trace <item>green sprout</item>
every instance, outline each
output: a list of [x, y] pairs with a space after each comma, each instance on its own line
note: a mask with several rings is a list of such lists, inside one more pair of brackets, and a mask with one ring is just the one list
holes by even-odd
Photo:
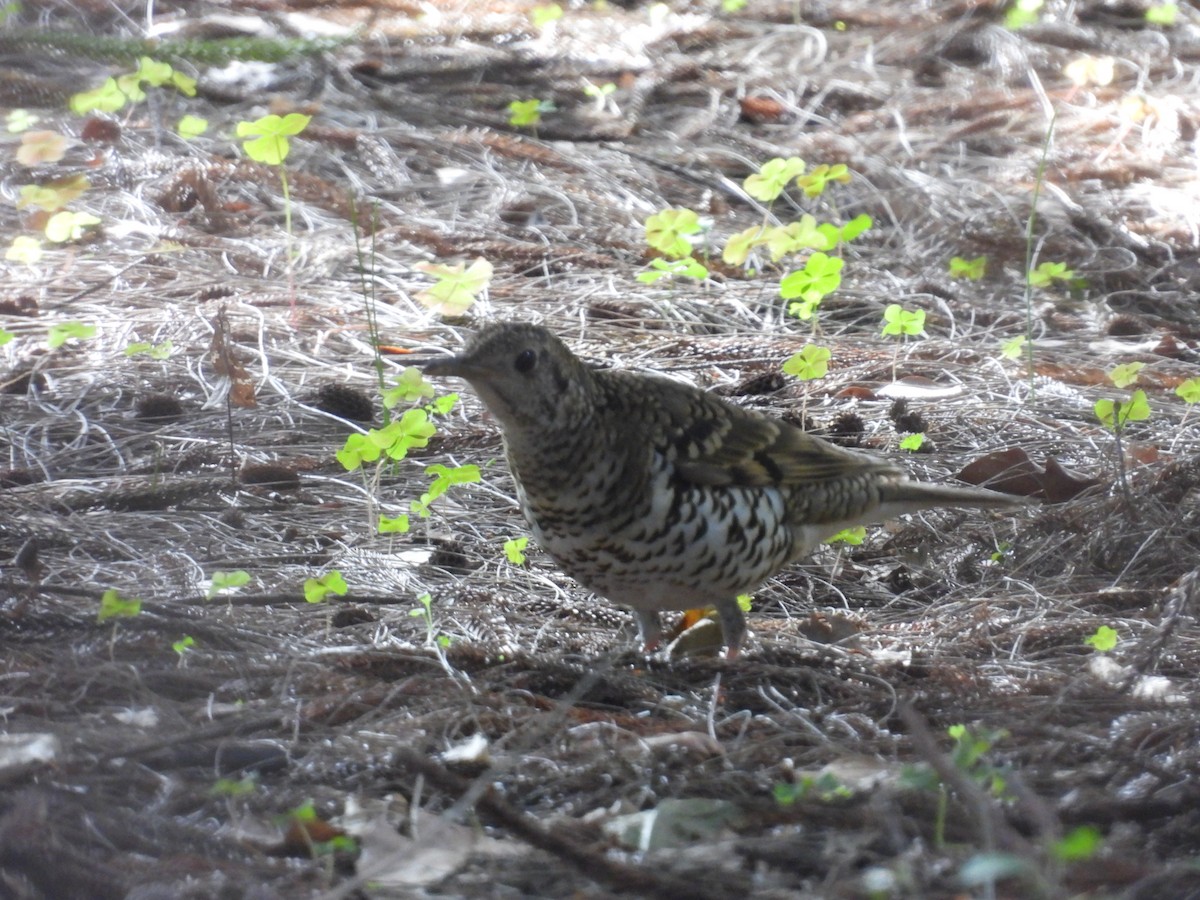
[[780, 294], [783, 299], [792, 301], [788, 307], [788, 313], [804, 320], [810, 319], [824, 297], [836, 290], [841, 284], [841, 272], [845, 260], [817, 251], [810, 256], [803, 269], [789, 273], [780, 281]]
[[97, 326], [76, 322], [67, 322], [53, 325], [48, 329], [47, 340], [47, 347], [52, 350], [60, 347], [69, 339], [87, 340], [97, 335]]
[[224, 797], [231, 798], [250, 795], [257, 789], [257, 774], [252, 772], [239, 779], [219, 778], [208, 791], [210, 797]]
[[195, 646], [195, 639], [188, 635], [186, 635], [172, 643], [172, 650], [177, 653], [181, 659]]
[[1145, 11], [1144, 17], [1147, 24], [1158, 25], [1168, 27], [1175, 25], [1178, 12], [1178, 5], [1174, 2], [1164, 2], [1150, 5]]
[[304, 583], [304, 594], [306, 602], [313, 604], [322, 602], [331, 594], [338, 596], [343, 596], [348, 592], [348, 587], [340, 571], [332, 570], [318, 577], [306, 579]]
[[157, 344], [149, 342], [133, 342], [126, 346], [123, 352], [128, 357], [144, 354], [155, 360], [165, 360], [169, 358], [173, 350], [173, 346], [170, 339]]
[[885, 309], [883, 316], [884, 325], [882, 335], [918, 336], [924, 334], [924, 326], [926, 315], [925, 311], [920, 309], [908, 310], [897, 304], [889, 304]]
[[1118, 632], [1109, 626], [1102, 625], [1097, 628], [1095, 632], [1084, 640], [1084, 643], [1090, 646], [1097, 652], [1102, 653], [1106, 653], [1112, 650], [1116, 647], [1118, 640]]
[[1064, 263], [1056, 262], [1043, 262], [1028, 274], [1028, 283], [1034, 288], [1045, 288], [1057, 281], [1075, 282], [1076, 278], [1075, 272]]
[[443, 650], [449, 647], [451, 643], [451, 638], [444, 634], [438, 634], [432, 616], [432, 597], [427, 591], [416, 599], [422, 605], [409, 611], [409, 616], [413, 618], [422, 618], [426, 626], [426, 645], [434, 645]]
[[1014, 4], [1005, 12], [1004, 25], [1010, 30], [1017, 30], [1037, 22], [1041, 10], [1044, 5], [1044, 0], [1014, 0]]
[[529, 13], [530, 19], [535, 28], [542, 29], [551, 23], [562, 18], [564, 13], [562, 7], [557, 3], [549, 3], [544, 5], [532, 8]]
[[1145, 364], [1141, 362], [1133, 362], [1116, 366], [1108, 373], [1110, 379], [1117, 388], [1125, 388], [1135, 383], [1138, 379], [1139, 373], [1143, 369]]
[[642, 283], [651, 284], [665, 277], [684, 277], [702, 280], [708, 277], [709, 269], [689, 255], [683, 259], [671, 260], [656, 258], [650, 261], [651, 270], [641, 272], [636, 276], [636, 280]]
[[543, 114], [555, 111], [556, 107], [549, 101], [541, 100], [537, 98], [523, 101], [515, 100], [509, 103], [507, 108], [510, 115], [508, 121], [512, 127], [527, 127], [535, 130], [540, 123]]
[[5, 117], [6, 130], [10, 133], [14, 134], [23, 132], [29, 130], [40, 121], [40, 117], [26, 109], [15, 109], [8, 112]]
[[347, 471], [353, 471], [361, 467], [364, 462], [374, 462], [386, 455], [389, 459], [398, 460], [405, 458], [410, 449], [420, 449], [426, 447], [429, 439], [436, 431], [436, 426], [430, 421], [428, 412], [423, 409], [410, 409], [397, 420], [380, 429], [371, 429], [365, 434], [351, 434], [346, 440], [342, 449], [334, 455]]
[[744, 179], [743, 186], [747, 194], [760, 201], [767, 203], [774, 201], [786, 188], [789, 181], [797, 178], [805, 172], [806, 163], [798, 157], [777, 158], [769, 160], [761, 166], [759, 172], [751, 175]]
[[821, 164], [810, 172], [796, 178], [796, 183], [803, 191], [805, 195], [811, 198], [821, 196], [830, 182], [848, 183], [852, 180], [848, 167], [843, 164], [827, 165]]
[[144, 56], [139, 59], [138, 69], [133, 72], [107, 79], [101, 87], [73, 95], [69, 101], [69, 107], [77, 116], [95, 112], [109, 113], [118, 111], [128, 102], [139, 102], [145, 98], [144, 86], [161, 87], [170, 86], [189, 97], [196, 96], [196, 80], [177, 71], [168, 64]]
[[452, 468], [439, 464], [434, 464], [426, 468], [426, 474], [434, 475], [434, 479], [427, 491], [422, 494], [419, 500], [411, 501], [411, 511], [422, 518], [429, 516], [429, 507], [432, 502], [444, 494], [453, 485], [479, 482], [481, 478], [479, 467], [471, 464], [457, 466]]
[[647, 244], [668, 258], [681, 258], [690, 256], [692, 252], [692, 245], [687, 236], [702, 233], [703, 227], [697, 213], [689, 208], [669, 208], [649, 216], [644, 225]]
[[243, 148], [251, 159], [258, 162], [280, 167], [290, 153], [290, 138], [301, 133], [311, 121], [311, 116], [298, 113], [292, 113], [283, 117], [271, 114], [252, 121], [245, 120], [238, 123], [236, 130], [237, 137], [243, 141]]
[[952, 277], [963, 278], [974, 281], [978, 281], [982, 279], [986, 271], [987, 261], [987, 255], [981, 255], [970, 260], [956, 256], [951, 259], [949, 265], [949, 272]]
[[5, 260], [30, 266], [34, 265], [44, 256], [40, 240], [27, 236], [16, 236], [5, 253]]
[[140, 614], [142, 601], [138, 599], [127, 599], [121, 596], [116, 589], [107, 589], [101, 598], [97, 621], [101, 623], [109, 619], [135, 617]]
[[737, 595], [736, 600], [741, 611], [747, 613], [752, 610], [753, 596], [747, 592], [743, 594]]
[[1185, 401], [1187, 404], [1192, 405], [1200, 401], [1200, 378], [1192, 378], [1186, 380], [1178, 385], [1175, 390], [1175, 394]]
[[782, 371], [786, 374], [794, 376], [802, 380], [812, 380], [824, 377], [828, 369], [828, 362], [831, 357], [831, 351], [825, 347], [809, 344], [787, 359], [782, 366]]
[[1050, 849], [1053, 856], [1063, 862], [1073, 862], [1094, 858], [1102, 842], [1101, 833], [1094, 826], [1079, 826], [1071, 831], [1059, 840], [1051, 844]]
[[1017, 360], [1021, 358], [1027, 339], [1025, 335], [1019, 335], [1001, 344], [1001, 353], [1004, 358], [1012, 360]]
[[63, 243], [77, 241], [82, 238], [89, 227], [100, 224], [101, 220], [92, 214], [79, 212], [73, 212], [64, 210], [56, 213], [50, 217], [45, 226], [44, 233], [49, 240], [55, 243]]
[[380, 534], [398, 533], [407, 533], [410, 529], [410, 517], [406, 514], [401, 514], [394, 517], [389, 517], [381, 515], [378, 520], [377, 529]]
[[207, 131], [209, 124], [206, 119], [192, 115], [184, 115], [179, 121], [176, 127], [176, 132], [185, 139], [192, 139], [198, 137]]
[[0, 327], [0, 346], [4, 346], [10, 342], [15, 338], [15, 334]]
[[855, 526], [849, 528], [843, 529], [825, 540], [825, 544], [832, 544], [841, 542], [856, 546], [860, 545], [864, 542], [866, 535], [866, 526]]
[[464, 263], [445, 265], [424, 262], [416, 264], [415, 269], [438, 279], [433, 286], [417, 294], [416, 299], [428, 308], [444, 316], [457, 317], [462, 316], [488, 287], [494, 271], [492, 264], [482, 257], [478, 257], [468, 266]]
[[906, 435], [899, 443], [899, 449], [911, 452], [916, 452], [920, 450], [925, 440], [925, 435], [919, 432]]
[[516, 566], [521, 566], [526, 563], [527, 558], [524, 552], [529, 542], [529, 537], [523, 536], [521, 537], [509, 539], [504, 542], [504, 550], [506, 557], [510, 563]]
[[1119, 433], [1128, 422], [1145, 420], [1150, 417], [1151, 411], [1144, 391], [1139, 389], [1133, 392], [1128, 401], [1123, 402], [1106, 399], [1097, 400], [1093, 408], [1099, 420], [1109, 429]]
[[236, 570], [232, 571], [216, 571], [212, 573], [205, 597], [208, 601], [214, 598], [220, 593], [241, 587], [249, 583], [251, 579], [249, 573], [243, 570]]

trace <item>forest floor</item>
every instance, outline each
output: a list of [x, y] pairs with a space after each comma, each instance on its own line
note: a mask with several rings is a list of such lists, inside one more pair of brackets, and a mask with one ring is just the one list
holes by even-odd
[[[1199, 13], [1183, 5], [1172, 24], [1147, 22], [1168, 4], [1049, 0], [1035, 21], [1011, 30], [1000, 2], [772, 2], [566, 3], [562, 18], [535, 26], [529, 2], [30, 0], [0, 24], [0, 99], [10, 127], [1, 141], [0, 413], [7, 456], [0, 465], [0, 898], [538, 897], [1200, 898], [1200, 586], [1200, 419], [1187, 404], [1200, 369]], [[869, 528], [861, 545], [831, 544], [754, 594], [744, 655], [731, 665], [715, 657], [704, 625], [653, 657], [637, 652], [629, 613], [587, 594], [531, 542], [522, 563], [504, 545], [526, 535], [494, 424], [465, 385], [439, 382], [432, 398], [405, 370], [406, 354], [456, 349], [484, 321], [544, 322], [588, 360], [670, 374], [900, 462], [926, 481], [1017, 465], [1006, 486], [1044, 501], [1013, 513], [936, 511]], [[807, 217], [838, 226], [870, 216], [871, 228], [828, 252], [845, 260], [840, 280], [805, 320], [779, 288], [814, 252], [723, 260], [730, 236]], [[639, 281], [661, 255], [647, 246], [645, 220], [664, 209], [698, 213], [695, 253], [708, 275]], [[348, 438], [410, 412], [436, 429], [398, 460], [348, 469], [338, 457]], [[772, 203], [749, 196], [743, 183], [773, 157], [849, 168], [816, 197], [793, 186]], [[249, 158], [237, 125], [271, 114], [312, 116], [281, 167]], [[436, 266], [490, 263], [491, 280], [453, 309], [431, 309]], [[140, 65], [145, 92], [108, 112], [71, 113], [72, 98]], [[829, 349], [828, 373], [805, 382], [781, 369], [806, 344]], [[925, 313], [922, 335], [883, 336], [886, 308]], [[436, 475], [481, 471], [414, 512]], [[510, 102], [543, 100], [540, 123], [512, 125]], [[1096, 414], [1104, 399], [1133, 414], [1115, 433]], [[178, 134], [183, 115], [208, 120], [199, 137]], [[410, 529], [380, 533], [379, 518], [406, 515]], [[382, 406], [398, 381], [419, 395]], [[986, 256], [977, 279], [950, 266]]]

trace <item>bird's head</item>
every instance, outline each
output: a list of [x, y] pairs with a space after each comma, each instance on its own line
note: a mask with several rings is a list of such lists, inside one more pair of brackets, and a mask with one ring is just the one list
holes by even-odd
[[460, 376], [470, 383], [488, 409], [498, 419], [510, 441], [531, 429], [548, 430], [577, 428], [589, 413], [591, 401], [588, 391], [591, 373], [553, 333], [543, 327], [521, 323], [504, 323], [488, 326], [476, 333], [461, 353], [429, 363], [423, 369], [428, 376]]

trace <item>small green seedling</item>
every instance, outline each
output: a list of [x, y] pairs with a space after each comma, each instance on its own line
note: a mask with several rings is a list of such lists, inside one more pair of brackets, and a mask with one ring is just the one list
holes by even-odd
[[27, 236], [18, 236], [13, 239], [12, 243], [6, 251], [5, 256], [6, 261], [32, 266], [41, 260], [43, 252], [40, 240]]
[[1133, 362], [1114, 367], [1108, 374], [1110, 379], [1117, 388], [1125, 388], [1135, 383], [1138, 379], [1140, 371], [1143, 369], [1145, 364], [1141, 362]]
[[243, 149], [253, 161], [281, 167], [290, 153], [291, 138], [301, 133], [311, 121], [311, 116], [298, 113], [292, 113], [283, 117], [273, 114], [265, 116], [253, 121], [245, 120], [238, 123], [236, 129], [236, 136], [243, 141]]
[[1191, 378], [1178, 385], [1175, 390], [1175, 394], [1185, 401], [1188, 405], [1193, 405], [1200, 401], [1200, 378]]
[[250, 582], [250, 574], [242, 569], [232, 571], [216, 571], [212, 573], [207, 591], [205, 596], [207, 600], [212, 600], [220, 593], [236, 589], [244, 586]]
[[1041, 11], [1044, 5], [1044, 0], [1015, 0], [1005, 13], [1004, 26], [1010, 30], [1017, 30], [1037, 22]]
[[76, 322], [66, 322], [53, 325], [48, 329], [47, 340], [47, 347], [52, 350], [59, 348], [69, 340], [73, 339], [82, 340], [87, 340], [97, 335], [97, 326]]
[[377, 461], [384, 455], [393, 460], [404, 459], [410, 449], [420, 449], [426, 447], [429, 439], [436, 431], [436, 427], [429, 419], [429, 413], [423, 409], [410, 409], [401, 418], [380, 429], [371, 429], [365, 434], [352, 434], [346, 440], [342, 449], [334, 455], [347, 471], [353, 471], [361, 467], [363, 463]]
[[865, 540], [867, 531], [865, 526], [854, 526], [840, 531], [825, 540], [825, 544], [844, 543], [856, 546], [861, 545]]
[[305, 579], [304, 588], [305, 601], [312, 604], [323, 602], [331, 594], [338, 596], [343, 596], [348, 592], [348, 587], [340, 571], [332, 570], [316, 578]]
[[823, 164], [818, 166], [810, 172], [799, 176], [796, 180], [797, 186], [801, 188], [806, 196], [813, 198], [820, 196], [831, 182], [848, 183], [852, 180], [848, 167], [843, 164], [827, 165]]
[[421, 606], [409, 610], [409, 616], [413, 618], [422, 618], [425, 623], [427, 632], [426, 639], [426, 645], [435, 645], [444, 650], [450, 646], [452, 638], [443, 634], [437, 634], [432, 615], [432, 599], [430, 593], [424, 593], [417, 598]]
[[584, 95], [594, 100], [596, 104], [597, 112], [606, 108], [611, 109], [614, 113], [619, 111], [612, 99], [617, 89], [617, 85], [611, 81], [598, 85], [585, 79], [583, 90]]
[[421, 370], [413, 365], [404, 368], [394, 381], [393, 386], [384, 392], [383, 399], [384, 406], [390, 409], [402, 403], [414, 403], [426, 399], [432, 399], [435, 394], [435, 387], [425, 379]]
[[883, 316], [884, 326], [882, 331], [883, 335], [917, 336], [925, 334], [924, 327], [926, 315], [925, 311], [920, 309], [908, 310], [897, 304], [889, 304], [885, 309]]
[[401, 514], [395, 517], [379, 516], [377, 528], [379, 533], [384, 534], [407, 533], [410, 529], [410, 517], [406, 514]]
[[184, 115], [177, 124], [176, 131], [182, 138], [190, 140], [200, 136], [208, 130], [209, 124], [206, 119], [192, 115]]
[[642, 283], [651, 284], [665, 277], [684, 277], [702, 280], [708, 277], [709, 269], [689, 255], [685, 259], [671, 260], [656, 258], [650, 261], [651, 270], [641, 272], [636, 276], [636, 280]]
[[195, 639], [188, 635], [184, 636], [172, 643], [172, 650], [182, 659], [195, 645]]
[[831, 773], [826, 773], [819, 776], [803, 775], [797, 783], [781, 783], [774, 785], [772, 794], [778, 806], [789, 806], [801, 800], [805, 800], [829, 803], [850, 798], [853, 794], [850, 788], [840, 782], [836, 776]]
[[722, 0], [721, 7], [722, 11], [726, 13], [735, 13], [740, 11], [746, 7], [748, 0]]
[[747, 613], [752, 610], [753, 598], [751, 594], [746, 593], [744, 594], [737, 595], [736, 600], [740, 609], [743, 613]]
[[140, 614], [142, 602], [140, 599], [127, 599], [121, 596], [116, 589], [107, 589], [101, 598], [97, 621], [101, 623], [110, 619], [135, 617]]
[[549, 3], [544, 5], [532, 8], [529, 13], [530, 19], [535, 28], [542, 29], [551, 23], [562, 18], [564, 13], [562, 7], [557, 3]]
[[925, 440], [925, 435], [919, 432], [906, 435], [899, 443], [899, 448], [906, 451], [913, 452], [919, 451], [923, 445]]
[[1170, 27], [1175, 25], [1179, 7], [1173, 2], [1151, 4], [1145, 11], [1144, 17], [1147, 24]]
[[434, 475], [434, 480], [418, 501], [411, 501], [411, 511], [422, 518], [430, 516], [429, 505], [442, 495], [453, 485], [472, 483], [477, 483], [482, 480], [478, 465], [462, 465], [451, 468], [440, 464], [435, 464], [426, 468], [426, 474]]
[[108, 78], [100, 88], [73, 95], [69, 101], [69, 107], [76, 115], [85, 115], [92, 112], [117, 112], [128, 102], [138, 102], [146, 98], [144, 86], [160, 87], [171, 86], [188, 97], [196, 96], [196, 80], [175, 70], [169, 64], [156, 61], [148, 57], [141, 57], [136, 71], [113, 78]]
[[229, 798], [243, 797], [252, 794], [257, 790], [258, 782], [257, 773], [251, 772], [239, 779], [223, 778], [218, 779], [208, 791], [209, 796], [218, 798], [222, 797]]
[[10, 342], [15, 338], [15, 334], [0, 327], [0, 348]]
[[798, 157], [782, 158], [776, 157], [764, 163], [758, 172], [747, 177], [743, 182], [743, 189], [754, 199], [767, 203], [773, 202], [786, 188], [789, 182], [801, 176], [806, 170], [806, 162]]
[[557, 109], [552, 102], [539, 99], [522, 100], [514, 100], [508, 104], [509, 124], [514, 127], [527, 127], [535, 131], [541, 120], [543, 114], [553, 112]]
[[16, 206], [20, 209], [32, 206], [51, 213], [64, 209], [81, 196], [90, 188], [90, 181], [80, 173], [39, 184], [24, 185], [19, 188]]
[[824, 377], [828, 369], [828, 362], [831, 357], [831, 351], [825, 347], [809, 344], [785, 361], [781, 370], [786, 374], [794, 376], [802, 380], [812, 380]]
[[1001, 354], [1005, 359], [1016, 360], [1020, 359], [1024, 351], [1028, 339], [1023, 335], [1019, 335], [1001, 344]]
[[817, 251], [810, 256], [803, 269], [789, 273], [780, 281], [780, 294], [783, 299], [791, 301], [788, 306], [788, 313], [804, 320], [811, 318], [822, 300], [841, 285], [841, 272], [845, 260]]
[[1119, 432], [1129, 421], [1141, 421], [1150, 418], [1151, 411], [1144, 391], [1139, 389], [1132, 394], [1128, 400], [1124, 402], [1107, 399], [1098, 400], [1094, 407], [1095, 414], [1106, 427], [1115, 432]]
[[44, 231], [47, 239], [55, 243], [63, 243], [81, 240], [88, 228], [100, 224], [101, 220], [92, 214], [79, 212], [73, 212], [64, 210], [54, 214], [47, 221]]
[[1092, 826], [1079, 826], [1071, 831], [1058, 841], [1053, 842], [1050, 846], [1050, 850], [1053, 856], [1063, 862], [1078, 862], [1093, 858], [1097, 853], [1102, 843], [1102, 838], [1099, 830]]
[[127, 357], [131, 357], [144, 354], [155, 360], [165, 360], [169, 358], [173, 350], [173, 346], [170, 339], [157, 344], [149, 342], [133, 342], [126, 346], [123, 352]]
[[465, 313], [488, 287], [494, 271], [492, 264], [480, 256], [468, 266], [464, 263], [445, 265], [424, 262], [416, 264], [415, 269], [438, 279], [433, 286], [417, 294], [416, 299], [428, 308], [441, 315], [457, 318]]
[[523, 536], [506, 540], [504, 544], [504, 550], [506, 557], [510, 563], [516, 566], [521, 566], [525, 565], [527, 558], [524, 552], [529, 542], [529, 537]]
[[987, 255], [981, 255], [973, 259], [969, 260], [956, 256], [952, 258], [949, 264], [949, 272], [952, 277], [963, 278], [974, 281], [980, 281], [986, 273]]
[[647, 244], [668, 258], [682, 258], [691, 256], [693, 245], [687, 236], [699, 234], [703, 231], [703, 226], [697, 213], [689, 208], [668, 208], [648, 217], [644, 225]]
[[1067, 267], [1065, 263], [1053, 262], [1043, 262], [1028, 274], [1028, 283], [1035, 288], [1045, 288], [1057, 281], [1072, 283], [1077, 282], [1075, 271]]
[[15, 134], [23, 132], [31, 128], [40, 121], [40, 117], [26, 109], [14, 109], [7, 113], [5, 117], [6, 130], [10, 133]]
[[1096, 652], [1103, 653], [1109, 652], [1116, 647], [1118, 640], [1118, 632], [1109, 626], [1102, 625], [1097, 628], [1095, 632], [1084, 640], [1084, 643], [1092, 647]]

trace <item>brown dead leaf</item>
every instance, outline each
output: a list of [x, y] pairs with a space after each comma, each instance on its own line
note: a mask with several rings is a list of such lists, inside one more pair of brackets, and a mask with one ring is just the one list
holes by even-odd
[[253, 383], [244, 367], [234, 359], [225, 311], [222, 307], [213, 322], [214, 329], [210, 347], [213, 367], [217, 374], [231, 379], [229, 398], [231, 405], [240, 408], [255, 408], [257, 404]]

